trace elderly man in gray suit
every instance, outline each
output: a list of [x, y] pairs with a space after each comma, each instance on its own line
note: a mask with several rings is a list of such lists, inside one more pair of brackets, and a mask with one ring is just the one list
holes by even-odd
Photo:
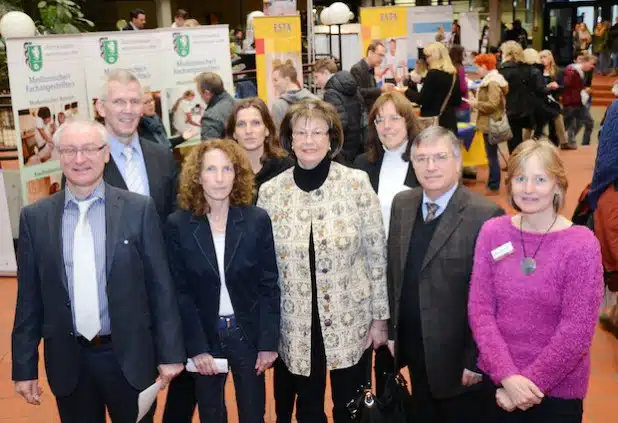
[[225, 134], [225, 129], [227, 120], [231, 113], [235, 100], [225, 89], [222, 79], [218, 74], [211, 72], [203, 72], [196, 77], [197, 89], [201, 97], [207, 106], [201, 120], [201, 137], [202, 141], [211, 139], [224, 138]]
[[388, 268], [389, 300], [391, 307], [391, 352], [397, 351], [400, 364], [409, 368], [413, 393], [411, 407], [412, 421], [420, 423], [460, 423], [481, 422], [487, 415], [482, 411], [491, 404], [491, 392], [476, 368], [477, 350], [468, 324], [467, 307], [469, 285], [476, 239], [483, 223], [492, 217], [505, 214], [499, 206], [472, 192], [460, 184], [462, 161], [460, 143], [453, 133], [441, 127], [425, 129], [414, 141], [409, 155], [421, 187], [399, 193], [393, 201], [388, 243]]

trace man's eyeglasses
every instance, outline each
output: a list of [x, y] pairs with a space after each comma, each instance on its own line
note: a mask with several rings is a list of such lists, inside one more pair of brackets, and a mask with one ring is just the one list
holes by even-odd
[[448, 161], [452, 154], [446, 153], [438, 153], [431, 155], [416, 155], [412, 156], [412, 160], [415, 164], [424, 166], [428, 165], [431, 160], [433, 160], [434, 164], [439, 165], [443, 165]]
[[80, 152], [87, 157], [93, 157], [99, 152], [103, 150], [108, 144], [104, 144], [100, 146], [88, 145], [80, 148], [67, 146], [68, 147], [58, 147], [57, 150], [61, 157], [65, 159], [72, 159], [76, 157], [78, 152]]

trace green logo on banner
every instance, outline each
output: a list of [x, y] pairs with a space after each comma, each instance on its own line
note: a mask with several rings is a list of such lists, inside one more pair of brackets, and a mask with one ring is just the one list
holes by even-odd
[[189, 36], [185, 34], [177, 33], [173, 33], [174, 45], [174, 49], [177, 54], [181, 57], [187, 57], [190, 53], [190, 43]]
[[118, 42], [115, 40], [108, 40], [102, 39], [101, 48], [102, 56], [106, 63], [111, 64], [115, 64], [118, 60]]
[[43, 57], [42, 50], [41, 46], [37, 45], [32, 45], [31, 43], [27, 43], [24, 45], [26, 52], [26, 62], [29, 67], [33, 72], [37, 72], [41, 70], [43, 66]]

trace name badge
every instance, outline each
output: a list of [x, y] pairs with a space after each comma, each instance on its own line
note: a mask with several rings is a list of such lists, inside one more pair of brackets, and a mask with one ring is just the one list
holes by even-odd
[[495, 262], [506, 256], [512, 253], [513, 253], [514, 249], [512, 243], [508, 242], [498, 247], [490, 252]]

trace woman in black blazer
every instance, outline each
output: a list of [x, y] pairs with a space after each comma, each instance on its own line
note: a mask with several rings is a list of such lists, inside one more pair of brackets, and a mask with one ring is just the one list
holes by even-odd
[[[432, 42], [424, 48], [424, 56], [429, 68], [425, 78], [421, 91], [416, 94], [412, 92], [408, 94], [407, 98], [421, 106], [421, 117], [431, 117], [440, 116], [439, 121], [439, 125], [450, 130], [457, 135], [457, 128], [456, 109], [461, 105], [462, 99], [459, 87], [459, 79], [457, 75], [457, 71], [450, 58], [448, 49], [441, 42]], [[446, 98], [448, 98], [444, 111], [440, 114], [441, 108]]]
[[294, 165], [294, 161], [285, 150], [280, 147], [275, 125], [267, 106], [260, 98], [255, 97], [236, 102], [227, 123], [226, 136], [238, 142], [246, 151], [253, 171], [255, 175], [255, 198], [257, 202], [257, 193], [261, 185]]
[[[410, 102], [400, 93], [393, 92], [382, 94], [376, 101], [369, 115], [369, 128], [368, 151], [364, 154], [357, 157], [354, 164], [358, 168], [368, 173], [371, 185], [378, 195], [386, 234], [388, 238], [392, 201], [397, 193], [407, 189], [419, 186], [410, 158], [410, 148], [413, 140], [420, 131], [415, 113]], [[392, 355], [387, 347], [383, 346], [376, 350], [375, 366], [376, 382], [376, 391], [379, 396], [384, 391], [385, 375], [392, 372], [394, 364]]]
[[183, 325], [184, 337], [187, 353], [197, 368], [194, 379], [201, 423], [222, 422], [226, 420], [224, 389], [227, 373], [218, 373], [215, 358], [226, 358], [233, 373], [240, 423], [263, 422], [265, 407], [264, 371], [269, 368], [277, 357], [280, 328], [280, 291], [271, 222], [267, 212], [252, 205], [254, 176], [245, 151], [233, 140], [214, 140], [202, 144], [191, 153], [185, 164], [181, 175], [179, 195], [179, 210], [169, 216], [166, 228], [166, 240], [171, 271], [176, 288]]

